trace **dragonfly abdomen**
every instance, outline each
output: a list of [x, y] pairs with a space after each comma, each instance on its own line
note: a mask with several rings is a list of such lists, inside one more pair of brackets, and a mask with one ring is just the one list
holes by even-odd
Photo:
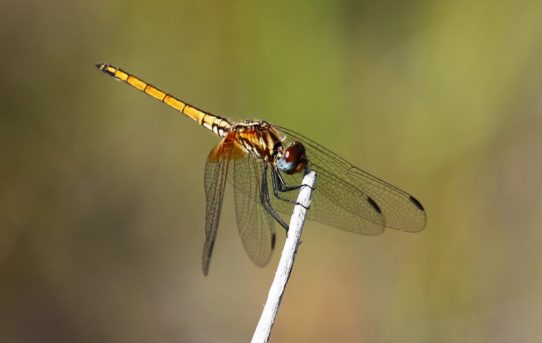
[[159, 89], [131, 74], [130, 74], [119, 68], [108, 64], [97, 64], [96, 67], [103, 72], [141, 91], [155, 99], [182, 113], [195, 121], [200, 125], [208, 129], [217, 135], [223, 137], [230, 131], [232, 126], [227, 119], [201, 110]]

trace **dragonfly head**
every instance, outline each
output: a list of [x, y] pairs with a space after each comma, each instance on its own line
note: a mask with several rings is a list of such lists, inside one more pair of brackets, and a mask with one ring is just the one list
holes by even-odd
[[305, 148], [301, 142], [295, 142], [286, 148], [282, 146], [278, 151], [276, 160], [278, 168], [282, 171], [288, 174], [294, 174], [303, 171], [307, 165], [307, 161]]

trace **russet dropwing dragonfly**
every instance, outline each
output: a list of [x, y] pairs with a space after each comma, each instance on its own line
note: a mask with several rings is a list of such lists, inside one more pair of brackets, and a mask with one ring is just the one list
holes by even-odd
[[287, 230], [288, 226], [279, 213], [290, 214], [295, 203], [296, 190], [300, 188], [302, 176], [309, 170], [314, 170], [318, 178], [313, 194], [311, 209], [307, 212], [308, 218], [339, 229], [360, 234], [374, 235], [382, 233], [386, 227], [408, 232], [422, 231], [426, 224], [426, 214], [420, 202], [407, 193], [354, 166], [326, 148], [294, 131], [262, 121], [247, 120], [235, 124], [224, 118], [201, 110], [112, 65], [98, 63], [97, 69], [137, 89], [189, 117], [222, 139], [211, 151], [206, 161], [204, 181], [206, 199], [205, 238], [202, 261], [203, 274], [207, 275], [220, 217], [226, 181], [233, 185], [237, 226], [244, 247], [251, 260], [258, 266], [265, 266], [270, 259], [275, 245], [275, 220]]

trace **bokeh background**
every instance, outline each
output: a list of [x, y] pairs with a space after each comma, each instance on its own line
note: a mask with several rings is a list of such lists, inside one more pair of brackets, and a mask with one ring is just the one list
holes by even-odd
[[[275, 342], [531, 342], [542, 338], [542, 27], [540, 1], [313, 1], [58, 1], [21, 0], [0, 3], [1, 89], [0, 156], [0, 342], [247, 342], [252, 336], [278, 260], [278, 252], [266, 269], [253, 266], [243, 250], [236, 230], [231, 189], [227, 196], [210, 274], [206, 279], [200, 269], [204, 219], [203, 173], [205, 157], [218, 139], [179, 114], [96, 71], [95, 62], [113, 63], [208, 111], [235, 119], [262, 118], [308, 135], [362, 168], [418, 196], [428, 211], [428, 225], [422, 233], [410, 234], [389, 230], [377, 238], [354, 235], [311, 222], [306, 224], [303, 242], [271, 339]], [[279, 253], [285, 234], [279, 231]]]

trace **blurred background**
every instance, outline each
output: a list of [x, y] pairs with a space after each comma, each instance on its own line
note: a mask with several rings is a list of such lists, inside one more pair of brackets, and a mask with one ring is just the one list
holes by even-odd
[[247, 342], [256, 326], [284, 241], [284, 232], [279, 230], [278, 250], [267, 268], [254, 267], [243, 250], [236, 228], [231, 188], [227, 194], [209, 277], [203, 277], [200, 267], [204, 232], [204, 160], [217, 139], [188, 119], [96, 71], [94, 63], [113, 63], [205, 110], [234, 119], [264, 119], [309, 136], [364, 169], [417, 196], [428, 211], [426, 231], [413, 235], [390, 230], [377, 237], [358, 236], [311, 222], [306, 223], [303, 242], [270, 340], [279, 342], [532, 342], [542, 337], [542, 136], [542, 1], [335, 1], [258, 2], [246, 1], [43, 1], [21, 0], [0, 3], [1, 84], [0, 161], [0, 342]]

